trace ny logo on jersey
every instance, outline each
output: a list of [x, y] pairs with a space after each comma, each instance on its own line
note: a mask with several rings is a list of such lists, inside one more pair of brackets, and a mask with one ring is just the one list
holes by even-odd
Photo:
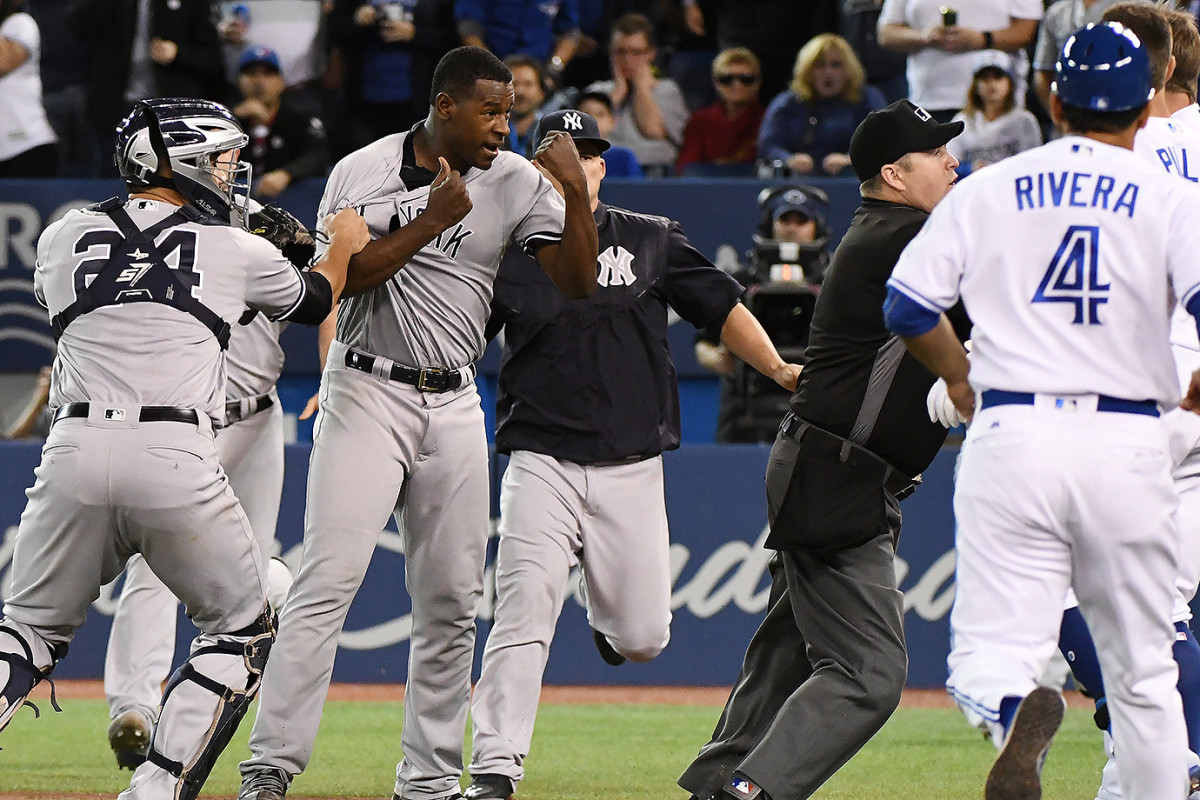
[[582, 131], [583, 128], [582, 119], [578, 111], [570, 111], [563, 114], [562, 121], [565, 129], [568, 130]]
[[612, 286], [631, 285], [637, 280], [632, 268], [634, 255], [620, 246], [611, 246], [599, 255], [598, 260], [599, 267], [597, 281], [600, 286]]
[[1033, 303], [1070, 303], [1074, 308], [1073, 324], [1100, 325], [1099, 306], [1107, 303], [1111, 284], [1100, 283], [1098, 254], [1099, 246], [1099, 228], [1095, 226], [1070, 226], [1062, 241], [1033, 298]]

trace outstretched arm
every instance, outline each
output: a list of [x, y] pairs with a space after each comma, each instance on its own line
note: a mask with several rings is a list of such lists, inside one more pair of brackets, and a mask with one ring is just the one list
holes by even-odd
[[728, 350], [764, 375], [769, 377], [782, 387], [794, 392], [802, 366], [785, 362], [780, 355], [759, 322], [746, 307], [738, 303], [731, 310], [721, 330], [721, 338]]

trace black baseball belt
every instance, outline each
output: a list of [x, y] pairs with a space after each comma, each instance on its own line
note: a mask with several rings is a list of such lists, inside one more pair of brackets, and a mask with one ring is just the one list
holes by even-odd
[[[388, 374], [389, 379], [414, 386], [420, 391], [438, 393], [457, 389], [464, 385], [464, 371], [460, 369], [430, 368], [415, 368], [393, 363]], [[347, 349], [344, 362], [346, 367], [372, 374], [376, 361], [376, 357]]]
[[[141, 406], [138, 416], [139, 422], [177, 422], [195, 425], [199, 423], [198, 413], [193, 409], [164, 406]], [[62, 405], [54, 414], [52, 424], [66, 418], [87, 418], [90, 412], [91, 404], [87, 402], [77, 402]], [[118, 407], [106, 408], [105, 418], [115, 421], [122, 421], [125, 416], [125, 409]]]
[[275, 401], [269, 393], [260, 396], [238, 400], [233, 400], [225, 402], [225, 425], [228, 426], [252, 416], [273, 406]]

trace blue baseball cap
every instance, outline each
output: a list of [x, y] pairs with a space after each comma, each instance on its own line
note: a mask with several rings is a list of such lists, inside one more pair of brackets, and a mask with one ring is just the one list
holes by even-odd
[[239, 73], [249, 66], [256, 64], [263, 64], [271, 68], [277, 73], [281, 73], [281, 64], [277, 53], [272, 49], [265, 46], [251, 46], [244, 50], [239, 59], [237, 69]]
[[786, 191], [777, 198], [772, 209], [772, 220], [776, 221], [785, 214], [791, 212], [798, 212], [807, 219], [816, 221], [823, 224], [825, 220], [816, 200], [806, 192], [798, 188], [793, 188]]
[[609, 149], [610, 143], [601, 136], [598, 124], [594, 118], [588, 114], [574, 109], [567, 109], [544, 115], [539, 122], [536, 141], [541, 142], [550, 131], [561, 131], [567, 133], [576, 141], [590, 142], [596, 146], [601, 153]]

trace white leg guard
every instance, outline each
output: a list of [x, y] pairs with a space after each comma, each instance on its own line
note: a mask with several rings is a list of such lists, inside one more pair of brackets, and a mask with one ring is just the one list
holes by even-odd
[[258, 691], [264, 666], [275, 636], [275, 616], [269, 605], [254, 624], [234, 633], [216, 635], [202, 634], [194, 640], [190, 656], [171, 677], [166, 687], [146, 762], [138, 768], [122, 799], [172, 797], [176, 800], [195, 800], [218, 757], [230, 740]]
[[[0, 731], [4, 728], [15, 713], [25, 703], [25, 699], [34, 687], [49, 676], [58, 660], [66, 653], [67, 645], [61, 644], [50, 647], [31, 626], [9, 620], [0, 620]], [[56, 711], [61, 711], [54, 697], [52, 688], [51, 703]], [[40, 714], [36, 706], [28, 702], [36, 714]]]

